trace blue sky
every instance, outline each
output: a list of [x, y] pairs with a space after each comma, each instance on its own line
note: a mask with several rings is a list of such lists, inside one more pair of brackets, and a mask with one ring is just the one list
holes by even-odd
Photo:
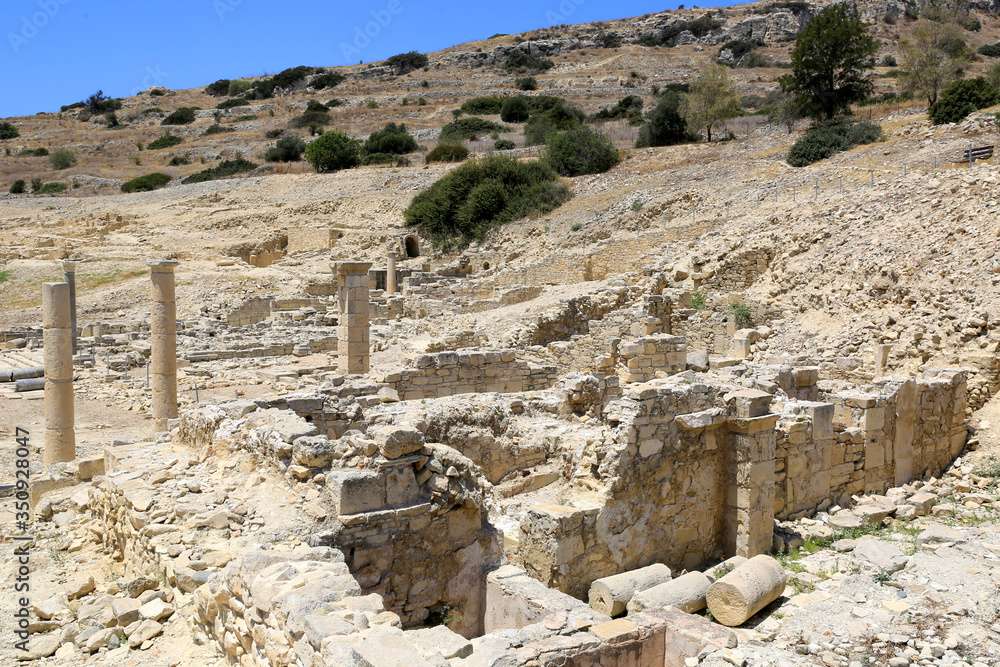
[[[202, 87], [216, 80], [273, 73], [296, 65], [331, 66], [371, 62], [412, 50], [429, 52], [499, 33], [516, 33], [561, 23], [570, 24], [635, 16], [678, 6], [647, 0], [464, 0], [460, 1], [382, 0], [344, 3], [327, 0], [287, 0], [281, 3], [256, 0], [4, 0], [0, 22], [0, 117], [29, 115], [79, 101], [99, 89], [112, 97], [127, 96], [156, 84], [175, 89]], [[701, 2], [699, 6], [726, 6], [726, 2]]]

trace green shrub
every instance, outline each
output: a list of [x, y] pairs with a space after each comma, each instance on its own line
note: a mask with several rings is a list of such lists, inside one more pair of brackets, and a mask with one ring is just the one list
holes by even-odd
[[492, 115], [501, 113], [501, 108], [504, 103], [504, 99], [492, 96], [483, 96], [470, 99], [462, 104], [461, 109], [464, 113], [472, 115]]
[[236, 123], [248, 122], [250, 121], [257, 120], [258, 116], [252, 114], [250, 115], [244, 115], [233, 118], [231, 122]]
[[982, 27], [981, 21], [971, 16], [966, 16], [959, 19], [959, 24], [964, 30], [969, 31], [978, 32]]
[[44, 147], [40, 147], [29, 152], [34, 156], [42, 157], [49, 155], [49, 151]]
[[305, 157], [313, 166], [317, 172], [322, 173], [354, 167], [360, 162], [360, 146], [357, 141], [340, 132], [329, 132], [308, 144], [305, 150]]
[[536, 78], [532, 76], [520, 78], [515, 78], [515, 87], [523, 91], [533, 91], [538, 89], [538, 83]]
[[258, 165], [242, 158], [235, 158], [237, 159], [224, 161], [215, 167], [198, 172], [182, 180], [182, 184], [187, 184], [203, 182], [227, 177], [246, 172], [252, 171], [258, 167]]
[[37, 194], [56, 194], [65, 191], [68, 187], [67, 183], [57, 182], [50, 182], [42, 185], [38, 190], [33, 191]]
[[61, 106], [60, 111], [63, 112], [69, 111], [75, 109], [82, 108], [87, 105], [83, 102], [77, 102], [75, 103]]
[[442, 128], [440, 141], [443, 143], [458, 143], [481, 134], [488, 134], [494, 131], [505, 131], [504, 127], [496, 122], [483, 119], [476, 117], [460, 119], [446, 125]]
[[19, 137], [20, 135], [18, 128], [9, 122], [4, 122], [0, 123], [0, 140], [10, 139]]
[[49, 156], [49, 160], [53, 168], [53, 169], [60, 170], [69, 168], [77, 163], [77, 158], [71, 151], [62, 149], [52, 152]]
[[425, 98], [421, 97], [417, 99], [418, 106], [423, 106], [427, 105], [427, 101]]
[[235, 97], [244, 93], [252, 88], [252, 83], [245, 80], [231, 80], [227, 93], [229, 97]]
[[749, 306], [742, 301], [737, 301], [734, 303], [730, 304], [730, 306], [737, 328], [745, 328], [751, 326], [753, 321], [753, 314]]
[[494, 146], [494, 150], [508, 150], [515, 149], [516, 145], [514, 141], [505, 139], [500, 139], [495, 141]]
[[162, 88], [150, 88], [148, 94], [151, 96], [162, 96], [166, 95], [166, 89]]
[[333, 98], [325, 104], [330, 109], [344, 105], [346, 102], [346, 100], [338, 98]]
[[668, 46], [672, 47], [676, 45], [676, 37], [686, 30], [691, 32], [697, 39], [721, 27], [722, 23], [712, 19], [707, 14], [691, 22], [681, 21], [665, 28], [656, 35], [643, 37], [638, 43], [644, 46]]
[[362, 163], [365, 165], [394, 164], [397, 160], [398, 155], [390, 153], [369, 153], [364, 156]]
[[83, 105], [86, 106], [92, 115], [104, 114], [111, 111], [115, 111], [121, 109], [122, 105], [122, 100], [109, 98], [103, 94], [103, 91], [99, 90], [84, 101]]
[[43, 186], [43, 182], [41, 178], [33, 178], [31, 181], [31, 187], [32, 193], [38, 193]]
[[267, 150], [265, 154], [265, 160], [271, 162], [289, 162], [300, 161], [306, 148], [306, 143], [302, 138], [291, 136], [278, 139], [274, 147]]
[[529, 54], [519, 49], [514, 49], [506, 58], [502, 66], [503, 69], [510, 73], [528, 73], [545, 71], [554, 67], [554, 62], [549, 59]]
[[191, 107], [181, 107], [167, 116], [161, 121], [161, 125], [183, 125], [192, 123], [195, 119], [195, 109]]
[[529, 104], [526, 98], [522, 96], [517, 96], [506, 99], [501, 106], [500, 113], [501, 119], [505, 122], [512, 122], [519, 123], [527, 121], [530, 116], [530, 109]]
[[217, 123], [215, 123], [207, 128], [202, 132], [202, 136], [206, 136], [216, 134], [234, 132], [233, 128], [223, 126]]
[[948, 123], [957, 123], [976, 110], [988, 107], [1000, 102], [1000, 91], [981, 76], [977, 78], [957, 81], [942, 92], [937, 101], [929, 107], [928, 112], [932, 124], [936, 125]]
[[681, 111], [682, 99], [680, 93], [673, 90], [669, 90], [661, 95], [657, 104], [646, 116], [646, 123], [641, 127], [635, 144], [637, 148], [675, 145], [697, 140], [688, 130], [686, 121]]
[[435, 247], [447, 251], [464, 248], [474, 240], [481, 241], [490, 229], [531, 214], [542, 215], [551, 211], [569, 199], [571, 195], [567, 186], [559, 181], [556, 174], [548, 165], [538, 162], [519, 162], [506, 156], [491, 156], [482, 160], [466, 163], [449, 172], [427, 190], [416, 196], [405, 213], [406, 226], [419, 228], [430, 238]]
[[163, 110], [157, 107], [152, 107], [154, 108], [148, 108], [142, 111], [141, 113], [145, 115], [147, 115], [155, 113], [164, 113]]
[[988, 57], [996, 58], [1000, 58], [1000, 42], [996, 43], [987, 45], [979, 46], [978, 53]]
[[637, 125], [642, 123], [642, 110], [644, 104], [642, 98], [636, 95], [630, 95], [618, 101], [613, 108], [600, 110], [593, 116], [593, 120], [597, 122], [605, 122], [621, 118], [627, 118], [632, 125]]
[[279, 88], [288, 88], [293, 86], [300, 82], [315, 71], [315, 68], [304, 66], [289, 68], [271, 77], [266, 77], [253, 82], [252, 87], [252, 92], [246, 95], [255, 99], [265, 99], [273, 97], [275, 90]]
[[392, 56], [385, 61], [385, 64], [391, 68], [396, 75], [401, 75], [406, 74], [416, 69], [422, 68], [428, 66], [429, 60], [427, 56], [416, 51], [412, 51], [407, 53], [399, 54]]
[[317, 90], [335, 87], [345, 80], [345, 77], [341, 74], [337, 72], [327, 72], [313, 78], [309, 83], [310, 86]]
[[26, 192], [26, 184], [23, 179], [19, 179], [14, 181], [10, 187], [8, 191], [12, 194], [21, 194]]
[[897, 67], [898, 63], [895, 57], [891, 55], [887, 55], [883, 57], [881, 62], [882, 66], [889, 67]]
[[292, 119], [289, 123], [290, 127], [297, 128], [328, 125], [331, 121], [327, 106], [318, 102], [310, 101], [306, 109], [302, 115]]
[[560, 104], [542, 112], [534, 113], [525, 124], [524, 131], [526, 146], [544, 144], [552, 134], [574, 128], [582, 125], [586, 118], [582, 110], [576, 107], [564, 105]]
[[878, 125], [867, 122], [855, 123], [843, 118], [838, 118], [820, 122], [810, 127], [803, 138], [796, 142], [789, 151], [787, 158], [788, 163], [795, 167], [802, 167], [830, 157], [836, 153], [848, 150], [857, 145], [873, 143], [881, 138], [881, 129]]
[[146, 147], [149, 150], [156, 150], [168, 148], [175, 146], [183, 142], [183, 138], [173, 135], [172, 136], [168, 130], [164, 135], [150, 142]]
[[187, 165], [191, 164], [191, 160], [189, 154], [185, 153], [187, 154], [175, 156], [169, 161], [169, 166], [180, 166]]
[[620, 40], [616, 37], [608, 33], [600, 33], [594, 39], [594, 43], [599, 48], [604, 48], [608, 49], [619, 48], [621, 44]]
[[232, 82], [228, 79], [220, 79], [206, 87], [203, 92], [211, 96], [225, 96], [229, 94], [229, 90]]
[[723, 53], [729, 51], [729, 57], [723, 62], [732, 67], [736, 67], [740, 65], [742, 60], [757, 49], [765, 45], [763, 41], [759, 39], [740, 39], [736, 40], [731, 40], [723, 44], [719, 50], [719, 58], [723, 59]]
[[238, 107], [247, 106], [251, 103], [247, 100], [242, 98], [233, 98], [224, 101], [217, 105], [216, 108], [222, 110]]
[[391, 122], [385, 127], [370, 134], [364, 144], [364, 150], [369, 154], [384, 153], [396, 155], [414, 152], [420, 148], [417, 142], [407, 131], [405, 124], [397, 125]]
[[619, 153], [608, 136], [583, 125], [572, 129], [554, 134], [547, 140], [545, 160], [559, 175], [574, 176], [606, 172], [620, 161]]
[[120, 127], [120, 123], [115, 112], [110, 112], [105, 115], [105, 119], [106, 127], [113, 128]]
[[159, 173], [152, 173], [128, 181], [121, 186], [122, 192], [127, 193], [141, 192], [150, 191], [164, 187], [170, 182], [171, 177], [165, 174]]
[[458, 162], [463, 161], [469, 157], [469, 150], [462, 145], [442, 143], [438, 145], [428, 153], [425, 159], [426, 163], [441, 162]]

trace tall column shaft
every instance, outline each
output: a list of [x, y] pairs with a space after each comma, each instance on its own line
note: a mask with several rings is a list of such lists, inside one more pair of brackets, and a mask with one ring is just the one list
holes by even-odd
[[397, 288], [396, 277], [396, 256], [391, 250], [387, 256], [386, 293], [390, 295], [395, 294]]
[[156, 431], [167, 430], [167, 420], [178, 417], [177, 401], [176, 358], [176, 315], [174, 270], [178, 263], [173, 261], [150, 262], [151, 272], [151, 349], [150, 372], [154, 426]]
[[71, 333], [70, 288], [67, 283], [43, 283], [43, 338], [45, 377], [44, 394], [45, 429], [44, 461], [46, 465], [62, 462], [69, 462], [75, 460], [75, 444], [73, 378], [73, 341]]
[[339, 370], [351, 374], [364, 374], [370, 370], [370, 341], [369, 278], [368, 273], [372, 263], [358, 262], [340, 262], [330, 265], [337, 278], [339, 310], [338, 342]]
[[63, 261], [64, 275], [64, 282], [69, 285], [69, 293], [71, 324], [72, 351], [75, 355], [78, 349], [77, 332], [77, 317], [75, 277], [76, 265], [76, 261]]

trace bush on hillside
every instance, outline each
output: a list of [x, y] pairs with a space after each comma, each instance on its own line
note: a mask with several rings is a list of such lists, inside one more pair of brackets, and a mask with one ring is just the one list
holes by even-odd
[[164, 187], [170, 182], [171, 177], [162, 173], [151, 173], [128, 181], [121, 186], [122, 192], [127, 193], [141, 192], [150, 191]]
[[469, 157], [469, 150], [463, 146], [454, 144], [439, 144], [425, 156], [425, 160], [428, 164], [435, 162], [445, 162], [450, 163], [463, 161]]
[[40, 191], [43, 186], [43, 182], [41, 178], [33, 178], [31, 181], [31, 187], [32, 193], [36, 194]]
[[470, 115], [492, 115], [501, 113], [501, 108], [505, 101], [504, 99], [492, 96], [482, 96], [470, 99], [463, 103], [461, 107], [461, 111]]
[[310, 162], [318, 173], [324, 173], [353, 167], [359, 165], [361, 150], [357, 141], [340, 132], [328, 132], [307, 145], [304, 153], [306, 160]]
[[29, 152], [34, 156], [39, 156], [37, 157], [45, 156], [49, 156], [49, 151], [44, 147], [40, 147]]
[[192, 107], [181, 107], [167, 116], [161, 121], [161, 125], [183, 125], [193, 123], [196, 117], [195, 113], [196, 109]]
[[122, 105], [122, 100], [109, 98], [103, 94], [103, 91], [99, 90], [84, 101], [83, 105], [86, 106], [92, 115], [98, 115], [121, 109]]
[[506, 139], [500, 139], [495, 141], [494, 146], [494, 150], [508, 150], [515, 149], [516, 145], [514, 141]]
[[519, 123], [527, 121], [530, 116], [530, 109], [529, 104], [526, 98], [522, 96], [506, 98], [499, 111], [501, 119], [505, 122]]
[[1000, 41], [999, 43], [984, 45], [978, 48], [978, 53], [988, 57], [1000, 58]]
[[10, 187], [9, 192], [12, 194], [21, 194], [26, 192], [26, 184], [23, 179], [19, 179], [14, 181]]
[[310, 101], [307, 106], [303, 114], [291, 120], [289, 126], [295, 128], [325, 126], [331, 122], [331, 118], [328, 112], [328, 106], [316, 101]]
[[212, 135], [222, 133], [227, 133], [235, 131], [233, 128], [223, 126], [217, 123], [215, 123], [204, 130], [201, 135], [202, 136]]
[[707, 14], [693, 21], [680, 21], [665, 28], [655, 35], [642, 38], [638, 43], [644, 46], [668, 46], [672, 47], [676, 45], [676, 39], [683, 31], [690, 31], [697, 39], [721, 27], [723, 23], [712, 19]]
[[50, 182], [42, 185], [38, 189], [32, 190], [36, 194], [56, 194], [65, 191], [68, 187], [67, 183], [57, 182]]
[[621, 118], [625, 118], [633, 125], [639, 125], [643, 122], [642, 111], [644, 103], [642, 97], [635, 95], [630, 95], [623, 98], [612, 107], [607, 109], [602, 109], [593, 116], [594, 122], [605, 122]]
[[220, 79], [206, 87], [203, 92], [211, 96], [219, 97], [228, 95], [232, 81], [228, 79]]
[[731, 67], [736, 67], [741, 65], [743, 60], [757, 49], [765, 46], [764, 42], [759, 39], [739, 39], [728, 41], [721, 46], [719, 50], [719, 61]]
[[1000, 91], [982, 76], [977, 78], [957, 81], [942, 92], [937, 101], [929, 107], [928, 112], [932, 124], [937, 125], [948, 123], [957, 123], [976, 110], [988, 107], [1000, 102]]
[[490, 229], [529, 215], [543, 215], [553, 210], [571, 197], [568, 187], [560, 181], [552, 168], [542, 162], [519, 162], [506, 156], [491, 156], [482, 160], [466, 163], [454, 169], [435, 183], [427, 190], [416, 196], [405, 213], [406, 226], [418, 228], [430, 238], [435, 247], [447, 252], [467, 247], [472, 241], [482, 241]]
[[265, 154], [265, 160], [269, 162], [289, 162], [300, 161], [306, 148], [306, 143], [303, 139], [293, 136], [279, 138], [274, 147], [268, 149]]
[[191, 160], [189, 154], [185, 153], [184, 155], [180, 155], [172, 157], [168, 164], [171, 166], [180, 166], [187, 165], [191, 164]]
[[53, 168], [53, 169], [60, 170], [69, 168], [73, 166], [77, 163], [77, 159], [74, 153], [68, 150], [62, 149], [52, 152], [49, 156], [49, 160]]
[[233, 98], [224, 101], [217, 105], [215, 109], [223, 110], [232, 108], [245, 106], [249, 106], [250, 102], [248, 100], [241, 98]]
[[697, 140], [688, 130], [687, 124], [681, 110], [682, 100], [680, 93], [670, 90], [661, 95], [657, 104], [646, 116], [646, 123], [640, 127], [639, 133], [635, 144], [637, 148], [675, 145]]
[[396, 154], [386, 153], [369, 153], [364, 155], [362, 162], [365, 165], [375, 165], [392, 164], [396, 163], [398, 157]]
[[364, 151], [369, 154], [384, 153], [396, 155], [410, 153], [419, 150], [417, 142], [407, 131], [405, 124], [397, 125], [391, 122], [385, 127], [370, 134], [364, 144]]
[[328, 72], [315, 77], [308, 83], [313, 89], [320, 90], [335, 87], [345, 80], [345, 77], [341, 74], [337, 72]]
[[878, 125], [867, 122], [856, 123], [844, 118], [822, 121], [812, 126], [801, 139], [794, 144], [787, 155], [787, 162], [794, 167], [802, 167], [826, 159], [839, 152], [847, 151], [857, 145], [868, 144], [880, 140], [882, 131]]
[[536, 78], [532, 76], [527, 77], [520, 77], [515, 79], [515, 87], [522, 91], [533, 91], [538, 89], [538, 83]]
[[515, 49], [508, 55], [501, 67], [509, 73], [517, 73], [521, 74], [530, 73], [535, 73], [548, 70], [555, 66], [552, 60], [527, 53], [519, 49]]
[[183, 142], [182, 137], [171, 135], [169, 131], [162, 136], [150, 142], [146, 148], [149, 150], [156, 150], [168, 148], [175, 146]]
[[442, 128], [440, 140], [444, 143], [458, 143], [481, 134], [487, 134], [493, 132], [506, 130], [503, 126], [493, 121], [486, 120], [476, 117], [460, 119], [446, 125]]
[[422, 68], [428, 66], [429, 60], [427, 56], [416, 51], [412, 51], [407, 53], [399, 54], [392, 56], [385, 61], [385, 64], [391, 68], [396, 75], [401, 75], [406, 74], [416, 69]]
[[182, 180], [182, 184], [190, 184], [219, 179], [247, 172], [252, 171], [258, 167], [258, 165], [242, 158], [235, 158], [237, 159], [224, 161], [217, 166], [201, 171], [189, 176]]
[[605, 172], [620, 162], [620, 156], [612, 141], [607, 135], [586, 126], [585, 125], [551, 135], [546, 144], [545, 160], [558, 174], [565, 176], [575, 176]]
[[229, 97], [235, 97], [244, 93], [252, 88], [252, 83], [245, 80], [232, 80], [230, 83], [229, 88], [227, 93]]
[[251, 86], [253, 91], [246, 94], [248, 99], [267, 99], [272, 97], [277, 89], [289, 88], [297, 84], [314, 72], [316, 68], [305, 66], [297, 66], [282, 71], [271, 77], [265, 77], [256, 81]]
[[584, 112], [580, 108], [561, 104], [545, 111], [534, 113], [525, 124], [524, 131], [526, 146], [544, 144], [552, 134], [574, 128], [583, 124], [586, 119]]
[[20, 135], [18, 128], [9, 122], [2, 122], [0, 125], [0, 140], [10, 139], [19, 137]]

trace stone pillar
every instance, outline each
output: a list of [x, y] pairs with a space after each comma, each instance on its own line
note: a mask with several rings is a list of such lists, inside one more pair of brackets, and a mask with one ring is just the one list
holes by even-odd
[[727, 422], [728, 434], [726, 451], [727, 461], [733, 474], [726, 495], [726, 554], [749, 558], [769, 552], [773, 543], [775, 491], [775, 453], [776, 445], [775, 428], [779, 415], [769, 413], [772, 395], [756, 390], [733, 392], [731, 415]]
[[369, 308], [369, 279], [368, 272], [372, 263], [360, 262], [338, 262], [330, 265], [337, 278], [339, 311], [338, 343], [339, 369], [347, 374], [363, 374], [368, 372], [370, 367]]
[[45, 431], [44, 461], [46, 465], [62, 462], [69, 462], [75, 459], [74, 401], [73, 390], [73, 356], [70, 308], [70, 287], [66, 282], [58, 283], [44, 283], [43, 288], [43, 335], [45, 378], [44, 393]]
[[151, 272], [151, 358], [150, 367], [154, 426], [156, 431], [167, 430], [167, 419], [177, 418], [176, 345], [176, 315], [174, 269], [179, 262], [173, 261], [150, 262]]
[[76, 261], [63, 261], [64, 277], [64, 282], [69, 285], [70, 312], [71, 322], [72, 351], [75, 355], [78, 349], [77, 332], [76, 288], [75, 281]]
[[396, 258], [395, 253], [390, 250], [387, 255], [386, 293], [386, 294], [391, 295], [395, 294], [397, 288], [396, 279]]

